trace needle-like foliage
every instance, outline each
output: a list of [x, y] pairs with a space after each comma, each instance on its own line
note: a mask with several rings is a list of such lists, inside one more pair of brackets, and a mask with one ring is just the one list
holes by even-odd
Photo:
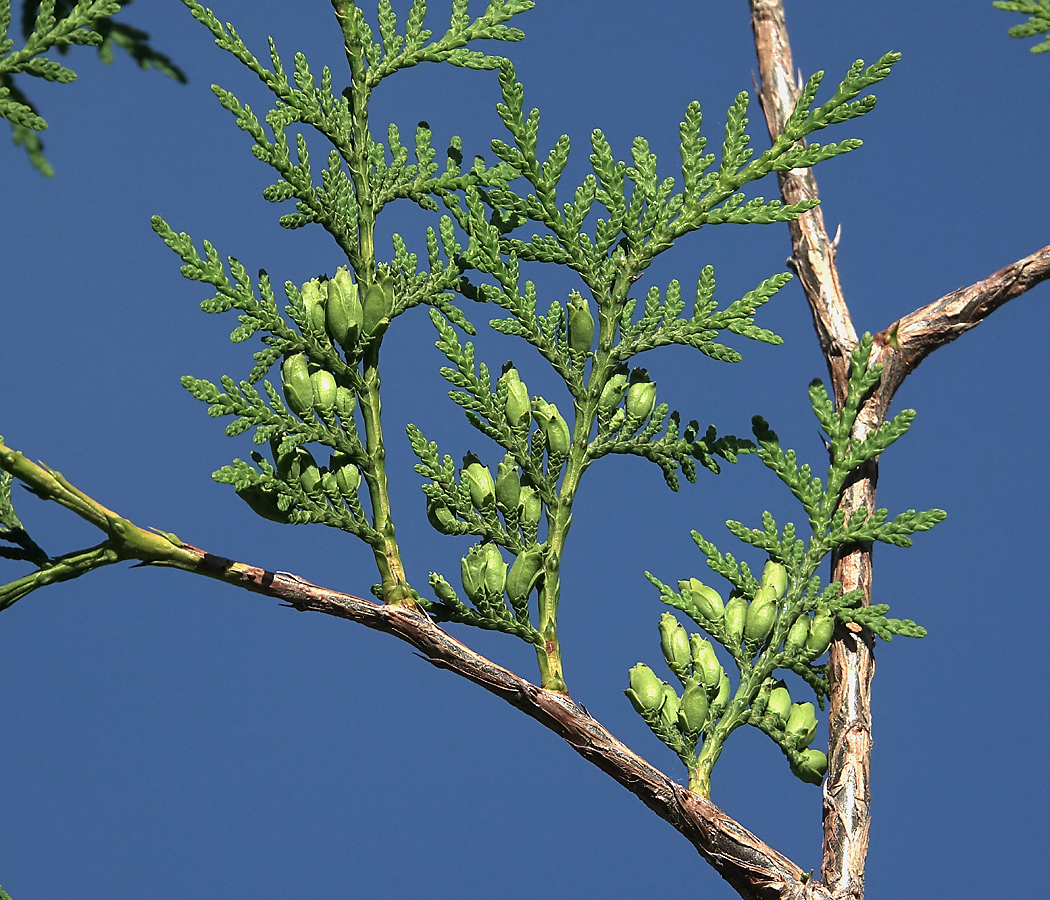
[[1050, 4], [1050, 0], [997, 0], [992, 4], [995, 8], [1006, 11], [1025, 14], [1030, 17], [1026, 22], [1013, 26], [1009, 29], [1008, 34], [1012, 37], [1021, 39], [1046, 34], [1046, 38], [1029, 48], [1032, 53], [1044, 53], [1050, 51]]
[[[378, 38], [356, 3], [333, 2], [344, 37], [350, 84], [340, 92], [328, 65], [316, 75], [302, 53], [287, 67], [272, 39], [263, 63], [232, 27], [194, 0], [184, 0], [196, 19], [274, 94], [275, 106], [261, 117], [224, 87], [212, 90], [253, 142], [252, 153], [279, 175], [263, 197], [296, 206], [279, 220], [286, 229], [318, 224], [333, 238], [344, 265], [299, 287], [287, 281], [283, 315], [265, 271], [254, 285], [244, 266], [231, 256], [228, 270], [210, 243], [200, 255], [189, 238], [155, 217], [154, 228], [183, 261], [183, 274], [217, 290], [201, 307], [208, 313], [240, 311], [232, 341], [263, 338], [247, 380], [225, 377], [217, 384], [188, 376], [182, 383], [217, 416], [234, 416], [229, 435], [253, 429], [256, 445], [270, 444], [272, 461], [258, 452], [215, 473], [260, 514], [279, 522], [324, 524], [353, 533], [371, 545], [383, 581], [372, 590], [389, 602], [419, 602], [435, 617], [512, 633], [536, 645], [543, 685], [564, 690], [557, 633], [560, 568], [575, 498], [586, 468], [611, 453], [640, 456], [659, 466], [668, 485], [677, 491], [679, 471], [695, 482], [697, 462], [712, 472], [756, 445], [689, 421], [656, 400], [657, 385], [645, 369], [627, 365], [641, 353], [676, 344], [693, 347], [712, 360], [737, 363], [742, 355], [721, 339], [727, 334], [776, 344], [781, 338], [755, 323], [755, 315], [792, 277], [775, 273], [739, 299], [719, 309], [712, 267], [702, 269], [688, 304], [678, 281], [648, 288], [641, 303], [630, 294], [654, 258], [703, 225], [788, 222], [815, 204], [748, 199], [741, 189], [773, 172], [814, 165], [859, 147], [855, 138], [820, 146], [811, 134], [868, 112], [875, 102], [862, 91], [886, 76], [898, 56], [891, 53], [871, 67], [856, 63], [827, 102], [815, 104], [822, 72], [809, 79], [785, 135], [757, 156], [749, 147], [746, 93], [729, 109], [720, 156], [707, 153], [699, 104], [691, 103], [680, 126], [682, 185], [657, 175], [657, 160], [642, 137], [631, 146], [632, 165], [616, 161], [601, 131], [592, 133], [591, 172], [563, 204], [557, 194], [570, 149], [567, 135], [540, 159], [538, 110], [524, 115], [523, 91], [508, 60], [472, 49], [478, 39], [517, 41], [523, 34], [506, 23], [533, 5], [531, 0], [493, 0], [477, 18], [458, 0], [441, 37], [426, 29], [426, 3], [416, 0], [402, 24], [387, 0], [377, 6]], [[501, 449], [496, 476], [473, 454], [459, 468], [414, 426], [408, 427], [431, 523], [443, 533], [478, 537], [460, 565], [464, 600], [444, 575], [431, 574], [432, 600], [407, 584], [393, 534], [378, 386], [380, 346], [395, 318], [418, 305], [427, 305], [448, 365], [440, 370], [469, 423]], [[368, 116], [371, 93], [386, 77], [426, 61], [497, 71], [502, 98], [497, 108], [511, 140], [491, 142], [499, 162], [489, 167], [479, 155], [465, 167], [462, 142], [453, 137], [439, 167], [427, 123], [418, 123], [411, 153], [394, 123], [386, 128], [387, 144], [374, 140]], [[456, 295], [502, 308], [491, 328], [524, 339], [564, 382], [570, 401], [531, 396], [512, 363], [496, 378], [457, 331], [476, 334]], [[425, 266], [396, 234], [388, 262], [376, 259], [374, 224], [385, 206], [401, 199], [446, 214], [427, 230]], [[555, 263], [575, 272], [581, 287], [539, 312], [535, 284], [522, 278], [521, 262]], [[328, 146], [319, 180], [312, 169], [307, 134], [312, 131]], [[526, 240], [516, 232], [529, 221], [545, 231]], [[263, 378], [281, 361], [281, 388]], [[325, 466], [309, 448], [331, 451]]]
[[923, 637], [926, 630], [909, 620], [887, 618], [888, 605], [860, 606], [861, 591], [843, 591], [840, 582], [823, 583], [817, 571], [825, 558], [839, 546], [878, 542], [910, 547], [912, 534], [928, 530], [946, 517], [942, 510], [906, 511], [889, 520], [887, 510], [858, 509], [847, 518], [839, 503], [848, 477], [906, 433], [916, 413], [907, 409], [862, 437], [856, 433], [858, 411], [879, 382], [883, 367], [868, 364], [873, 340], [867, 334], [852, 355], [848, 395], [842, 409], [837, 412], [819, 379], [809, 386], [812, 408], [827, 438], [830, 462], [823, 482], [808, 464], [799, 465], [794, 451], [782, 449], [776, 435], [760, 416], [752, 422], [760, 459], [789, 488], [808, 515], [810, 536], [804, 541], [793, 522], [780, 529], [770, 512], [764, 512], [760, 529], [730, 519], [726, 526], [737, 539], [766, 553], [768, 561], [759, 580], [747, 565], [694, 531], [693, 537], [712, 569], [732, 585], [727, 603], [715, 589], [695, 578], [679, 581], [677, 592], [647, 572], [665, 603], [684, 613], [727, 652], [738, 672], [734, 691], [707, 638], [690, 634], [668, 613], [661, 622], [662, 648], [666, 663], [685, 689], [682, 696], [641, 663], [632, 670], [628, 697], [656, 735], [680, 757], [689, 770], [691, 787], [709, 796], [711, 771], [730, 733], [748, 723], [767, 733], [784, 752], [794, 773], [803, 780], [820, 785], [827, 763], [824, 753], [809, 748], [817, 728], [812, 704], [792, 704], [786, 683], [776, 678], [778, 668], [794, 673], [811, 687], [822, 710], [828, 690], [826, 666], [814, 663], [827, 651], [836, 622], [861, 624], [888, 642], [896, 635]]
[[113, 22], [111, 18], [132, 0], [28, 0], [23, 0], [21, 28], [25, 43], [21, 50], [13, 51], [14, 43], [8, 36], [11, 19], [11, 0], [0, 0], [0, 117], [6, 118], [11, 126], [14, 143], [24, 147], [32, 165], [47, 177], [53, 176], [53, 169], [43, 152], [43, 144], [38, 133], [47, 128], [47, 123], [16, 83], [14, 75], [22, 74], [60, 83], [69, 83], [77, 78], [74, 71], [42, 55], [52, 48], [64, 56], [72, 45], [78, 44], [95, 46], [102, 61], [107, 64], [113, 61], [114, 47], [121, 47], [143, 69], [153, 68], [178, 81], [185, 82], [185, 75], [170, 59], [150, 46], [148, 34], [124, 23]]

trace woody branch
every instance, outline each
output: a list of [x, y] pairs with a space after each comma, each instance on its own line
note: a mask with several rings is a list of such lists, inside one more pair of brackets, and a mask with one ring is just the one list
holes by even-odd
[[[822, 878], [836, 897], [862, 898], [869, 828], [871, 731], [870, 692], [874, 671], [873, 638], [868, 631], [852, 624], [838, 627], [828, 658], [831, 690], [828, 778], [824, 790], [824, 856]], [[1050, 277], [1050, 247], [1046, 247], [970, 286], [959, 289], [910, 314], [877, 334], [871, 362], [885, 367], [881, 383], [857, 419], [856, 436], [860, 438], [885, 420], [891, 399], [906, 376], [931, 352], [973, 327], [999, 307]], [[859, 342], [835, 266], [836, 246], [827, 233], [819, 206], [791, 223], [792, 263], [805, 292], [837, 401], [841, 404], [847, 391], [850, 352]], [[760, 97], [771, 138], [780, 135], [798, 97], [782, 0], [748, 0], [761, 80]], [[842, 583], [844, 590], [862, 589], [864, 605], [871, 605], [871, 545], [844, 548], [832, 558], [832, 578]], [[874, 509], [878, 470], [874, 459], [845, 490], [840, 505], [849, 513], [858, 508]], [[811, 169], [784, 172], [779, 179], [784, 202], [818, 198], [819, 192]]]

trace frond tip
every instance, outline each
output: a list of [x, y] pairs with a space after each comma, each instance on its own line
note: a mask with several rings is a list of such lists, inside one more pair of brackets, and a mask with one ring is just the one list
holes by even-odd
[[1044, 40], [1030, 47], [1030, 51], [1036, 54], [1050, 52], [1050, 4], [1050, 0], [998, 0], [992, 4], [997, 9], [1030, 15], [1028, 21], [1011, 27], [1007, 33], [1012, 37], [1021, 39], [1046, 34]]

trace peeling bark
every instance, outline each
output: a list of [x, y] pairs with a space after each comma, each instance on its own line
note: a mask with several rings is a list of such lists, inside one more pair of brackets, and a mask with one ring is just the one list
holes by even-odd
[[[838, 625], [829, 653], [830, 698], [828, 775], [824, 788], [824, 834], [822, 879], [836, 898], [862, 899], [870, 820], [870, 768], [872, 739], [870, 709], [871, 684], [874, 674], [873, 635], [856, 624]], [[950, 342], [1007, 302], [1050, 277], [1050, 247], [1046, 247], [968, 287], [962, 288], [904, 317], [876, 335], [870, 363], [884, 366], [882, 381], [861, 411], [854, 429], [858, 440], [885, 421], [892, 398], [906, 376], [932, 351]], [[836, 243], [828, 237], [819, 205], [791, 224], [792, 265], [802, 284], [839, 407], [846, 396], [849, 374], [849, 353], [859, 344], [835, 265]], [[782, 0], [748, 0], [760, 74], [760, 98], [771, 139], [780, 135], [799, 95]], [[832, 579], [841, 582], [845, 591], [861, 589], [865, 606], [870, 605], [872, 584], [872, 546], [841, 547], [832, 557]], [[862, 506], [874, 511], [879, 463], [873, 459], [847, 484], [839, 505], [849, 513]], [[816, 180], [810, 169], [797, 169], [780, 175], [781, 196], [786, 204], [819, 197]]]

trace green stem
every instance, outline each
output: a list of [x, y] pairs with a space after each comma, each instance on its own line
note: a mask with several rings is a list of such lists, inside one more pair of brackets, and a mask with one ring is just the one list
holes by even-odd
[[549, 690], [567, 691], [562, 665], [561, 651], [557, 628], [557, 615], [560, 596], [560, 565], [571, 522], [572, 505], [584, 472], [590, 463], [589, 450], [591, 434], [597, 414], [598, 400], [615, 366], [612, 352], [619, 313], [625, 302], [630, 283], [628, 273], [618, 278], [613, 291], [606, 304], [599, 304], [599, 332], [597, 349], [593, 357], [586, 390], [576, 406], [572, 442], [554, 512], [548, 511], [548, 536], [543, 585], [539, 593], [539, 629], [543, 644], [536, 645], [542, 685]]
[[412, 601], [399, 548], [396, 541], [385, 462], [385, 451], [381, 423], [380, 379], [378, 368], [378, 345], [366, 353], [364, 380], [365, 389], [359, 399], [365, 427], [366, 451], [371, 464], [363, 473], [369, 492], [372, 509], [372, 524], [377, 534], [372, 548], [382, 581], [384, 602], [394, 605]]
[[719, 718], [717, 725], [705, 734], [701, 749], [697, 756], [695, 766], [689, 765], [689, 789], [706, 798], [710, 798], [712, 769], [720, 756], [726, 741], [732, 732], [746, 723], [751, 707], [763, 684], [775, 667], [769, 660], [760, 660], [756, 665], [741, 672], [740, 682], [733, 698]]
[[543, 645], [537, 645], [537, 655], [540, 669], [542, 686], [550, 690], [567, 692], [562, 666], [561, 650], [557, 630], [557, 615], [560, 596], [560, 565], [572, 518], [571, 514], [572, 506], [580, 481], [588, 463], [587, 457], [588, 441], [596, 410], [596, 402], [586, 400], [582, 408], [577, 406], [573, 436], [562, 482], [553, 514], [548, 513], [548, 535], [543, 586], [539, 594], [539, 631], [543, 639]]
[[110, 540], [91, 548], [67, 554], [51, 561], [37, 571], [0, 587], [0, 610], [5, 609], [31, 592], [46, 585], [72, 579], [98, 568], [118, 562], [123, 558], [118, 550]]
[[354, 185], [357, 204], [358, 232], [358, 260], [351, 260], [359, 282], [365, 290], [373, 281], [375, 272], [374, 230], [376, 218], [371, 188], [368, 152], [372, 144], [368, 119], [368, 105], [370, 97], [365, 59], [365, 50], [350, 11], [355, 8], [352, 0], [331, 0], [344, 37], [345, 52], [351, 75], [351, 82], [348, 100], [352, 123], [351, 147], [346, 162]]
[[704, 741], [702, 748], [697, 758], [695, 767], [690, 767], [688, 789], [705, 798], [710, 799], [711, 791], [711, 772], [724, 746], [724, 735], [721, 740], [708, 739]]
[[[109, 539], [96, 547], [59, 557], [28, 578], [38, 578], [34, 588], [50, 582], [75, 577], [93, 568], [128, 559], [137, 559], [147, 564], [170, 565], [194, 570], [200, 563], [200, 558], [186, 550], [175, 535], [145, 530], [110, 510], [70, 484], [60, 473], [41, 464], [34, 463], [0, 442], [0, 468], [14, 476], [42, 499], [59, 503], [105, 533]], [[20, 579], [13, 584], [23, 584], [27, 579]]]
[[598, 399], [614, 368], [610, 350], [616, 326], [614, 317], [600, 314], [599, 348], [593, 358], [587, 389], [582, 399], [582, 405], [577, 405], [571, 446], [553, 515], [548, 512], [548, 535], [543, 586], [539, 594], [539, 631], [543, 639], [542, 645], [536, 645], [542, 685], [547, 689], [567, 692], [562, 665], [561, 649], [557, 629], [557, 615], [560, 596], [560, 564], [571, 523], [572, 505], [583, 475], [590, 462], [588, 454], [591, 434], [597, 414]]
[[[363, 390], [359, 392], [360, 407], [365, 427], [365, 448], [370, 464], [363, 472], [371, 500], [373, 525], [377, 535], [372, 547], [381, 578], [384, 601], [393, 605], [412, 602], [392, 518], [381, 418], [379, 356], [381, 336], [371, 342], [362, 359], [362, 376]], [[347, 162], [357, 201], [358, 236], [357, 259], [350, 259], [359, 285], [364, 291], [375, 282], [376, 268], [374, 237], [376, 215], [370, 175], [369, 149], [372, 145], [368, 120], [368, 102], [370, 97], [362, 39], [355, 25], [351, 0], [331, 0], [344, 37], [345, 50], [351, 74], [351, 87], [348, 98], [353, 130]]]

